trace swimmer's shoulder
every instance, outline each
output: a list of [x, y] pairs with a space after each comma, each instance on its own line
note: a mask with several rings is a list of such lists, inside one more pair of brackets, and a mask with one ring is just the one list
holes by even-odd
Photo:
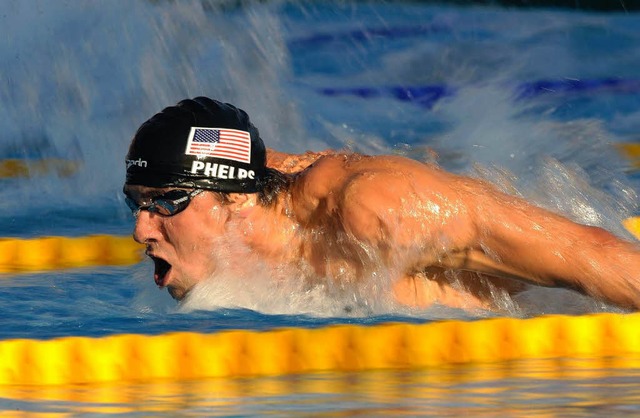
[[392, 170], [405, 169], [412, 170], [417, 169], [428, 170], [439, 169], [434, 164], [427, 164], [398, 155], [366, 155], [349, 151], [340, 151], [328, 149], [321, 151], [307, 151], [301, 154], [295, 154], [282, 152], [267, 148], [267, 166], [288, 174], [297, 173], [309, 169], [313, 169], [312, 175], [329, 171], [343, 170], [352, 172], [378, 170]]
[[435, 164], [428, 164], [397, 155], [367, 155], [350, 152], [334, 152], [325, 152], [321, 155], [316, 155], [314, 161], [298, 174], [297, 180], [308, 188], [313, 188], [318, 194], [326, 194], [348, 186], [354, 183], [366, 182], [372, 176], [376, 177], [397, 178], [406, 179], [416, 177], [436, 177], [447, 174]]
[[344, 192], [356, 184], [365, 182], [370, 175], [379, 175], [387, 170], [391, 176], [398, 168], [394, 157], [382, 156], [369, 156], [355, 153], [331, 152], [321, 156], [303, 170], [295, 175], [294, 187], [293, 189], [297, 199], [324, 200], [329, 204], [342, 196]]
[[308, 151], [302, 154], [296, 154], [280, 152], [272, 149], [267, 149], [267, 166], [278, 170], [284, 173], [290, 174], [297, 173], [304, 170], [321, 158], [328, 155], [334, 154], [337, 152], [331, 150], [317, 151]]
[[344, 181], [348, 174], [345, 163], [346, 155], [332, 152], [320, 156], [302, 170], [295, 175], [294, 188], [294, 193], [298, 194], [297, 198], [324, 199], [333, 194], [336, 188], [339, 188]]
[[384, 232], [390, 230], [389, 219], [398, 219], [388, 216], [389, 212], [398, 214], [407, 198], [417, 199], [425, 195], [420, 193], [420, 188], [427, 189], [438, 181], [431, 179], [429, 167], [422, 163], [399, 156], [380, 155], [372, 156], [351, 153], [322, 156], [297, 177], [296, 192], [294, 198], [300, 211], [300, 218], [311, 223], [315, 220], [333, 217], [340, 220], [339, 225], [359, 240], [371, 243], [379, 243], [391, 238]]
[[400, 156], [388, 155], [369, 156], [353, 153], [332, 153], [321, 156], [304, 170], [296, 174], [291, 190], [295, 208], [300, 220], [321, 219], [322, 216], [338, 214], [345, 225], [358, 236], [365, 237], [370, 232], [379, 229], [375, 225], [376, 219], [380, 219], [382, 214], [397, 207], [408, 196], [427, 198], [427, 194], [439, 193], [443, 195], [451, 195], [448, 174], [436, 166], [432, 166]]

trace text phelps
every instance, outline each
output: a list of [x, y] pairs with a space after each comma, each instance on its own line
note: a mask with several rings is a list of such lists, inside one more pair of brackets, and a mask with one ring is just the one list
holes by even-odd
[[221, 179], [236, 179], [240, 180], [245, 179], [254, 179], [256, 173], [252, 170], [248, 170], [222, 164], [198, 161], [193, 161], [191, 169], [191, 174], [203, 174], [204, 176]]

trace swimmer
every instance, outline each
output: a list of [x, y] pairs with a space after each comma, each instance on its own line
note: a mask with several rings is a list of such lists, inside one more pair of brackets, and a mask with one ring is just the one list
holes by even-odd
[[247, 254], [257, 258], [272, 271], [305, 271], [301, 280], [355, 283], [371, 279], [376, 272], [386, 272], [391, 280], [389, 291], [399, 303], [420, 308], [436, 304], [460, 308], [495, 308], [495, 294], [502, 292], [513, 295], [532, 285], [569, 288], [626, 309], [640, 308], [640, 252], [636, 244], [621, 239], [600, 228], [581, 225], [519, 198], [501, 192], [487, 182], [446, 172], [441, 168], [398, 156], [375, 156], [329, 151], [296, 155], [267, 150], [248, 114], [234, 106], [199, 96], [165, 109], [140, 126], [132, 141], [126, 159], [125, 199], [136, 217], [133, 239], [146, 245], [146, 253], [155, 264], [154, 278], [157, 285], [168, 290], [172, 297], [181, 301], [197, 283], [223, 272], [249, 278]]

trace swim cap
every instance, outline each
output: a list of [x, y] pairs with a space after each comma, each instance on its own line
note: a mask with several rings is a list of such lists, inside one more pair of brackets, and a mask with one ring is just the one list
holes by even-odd
[[266, 151], [257, 129], [250, 121], [246, 112], [231, 105], [204, 97], [180, 101], [176, 106], [166, 108], [141, 125], [131, 143], [126, 159], [127, 172], [126, 177], [126, 184], [160, 188], [167, 187], [178, 187], [197, 188], [225, 192], [253, 193], [261, 190], [266, 168]]

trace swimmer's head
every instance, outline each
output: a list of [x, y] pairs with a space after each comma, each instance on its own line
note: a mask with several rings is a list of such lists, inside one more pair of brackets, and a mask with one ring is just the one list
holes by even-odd
[[264, 144], [257, 129], [250, 121], [246, 112], [231, 105], [204, 97], [180, 101], [176, 106], [166, 108], [141, 125], [131, 143], [126, 159], [126, 184], [158, 188], [173, 187], [193, 188], [234, 193], [254, 193], [262, 190], [266, 169], [266, 153]]

